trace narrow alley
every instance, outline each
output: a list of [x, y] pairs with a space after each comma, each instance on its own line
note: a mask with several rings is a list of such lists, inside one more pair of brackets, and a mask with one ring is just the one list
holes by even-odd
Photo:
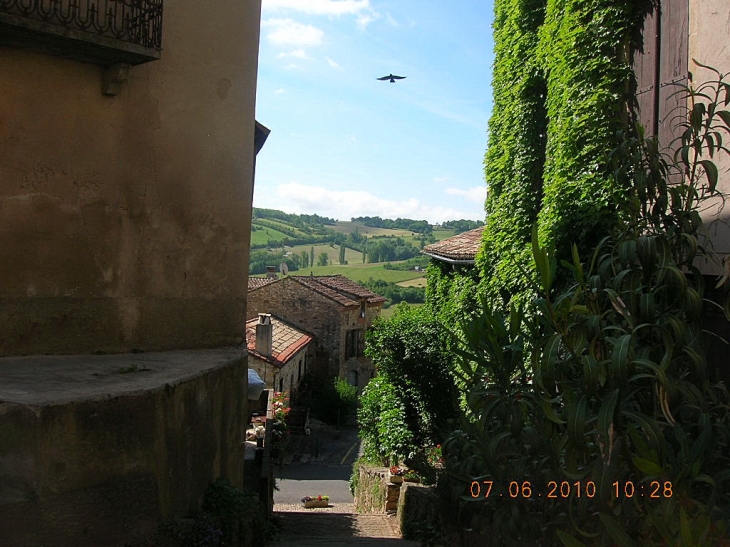
[[[358, 546], [369, 547], [418, 547], [421, 543], [400, 539], [395, 516], [357, 514], [354, 510], [353, 498], [349, 489], [349, 480], [354, 462], [359, 456], [359, 442], [356, 427], [351, 425], [336, 428], [317, 422], [313, 422], [310, 435], [290, 435], [290, 456], [283, 470], [277, 472], [277, 489], [274, 494], [274, 517], [280, 532], [272, 547]], [[301, 498], [307, 496], [329, 495], [329, 507], [308, 509], [302, 507]]]

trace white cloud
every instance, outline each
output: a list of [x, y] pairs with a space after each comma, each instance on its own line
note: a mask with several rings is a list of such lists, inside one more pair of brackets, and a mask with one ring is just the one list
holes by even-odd
[[452, 195], [462, 196], [466, 198], [470, 201], [478, 203], [483, 203], [486, 199], [487, 192], [486, 185], [482, 186], [479, 186], [466, 189], [454, 188], [447, 188], [446, 191], [447, 194]]
[[273, 93], [276, 95], [284, 94], [286, 93], [285, 89], [281, 88], [279, 88]]
[[277, 19], [275, 18], [262, 21], [262, 27], [271, 29], [267, 35], [268, 41], [274, 45], [283, 46], [318, 46], [322, 44], [324, 32], [320, 29], [311, 25], [307, 25], [299, 23], [290, 19]]
[[365, 191], [332, 190], [322, 187], [293, 183], [279, 185], [276, 190], [276, 197], [272, 203], [256, 203], [256, 207], [271, 207], [295, 213], [314, 213], [342, 220], [348, 220], [353, 217], [366, 216], [380, 216], [384, 218], [400, 218], [426, 219], [433, 224], [456, 219], [483, 219], [484, 214], [480, 211], [462, 211], [446, 207], [429, 205], [414, 198], [401, 201], [381, 198]]
[[294, 10], [311, 14], [337, 16], [347, 14], [359, 14], [365, 11], [372, 11], [369, 0], [263, 0], [262, 6], [263, 10]]
[[330, 58], [326, 56], [326, 60], [328, 64], [331, 68], [338, 69], [340, 69], [341, 68], [339, 64]]
[[301, 59], [308, 59], [310, 58], [302, 48], [298, 48], [288, 53], [283, 52], [277, 55], [278, 58], [293, 57]]
[[386, 19], [391, 26], [396, 27], [400, 27], [400, 25], [392, 16], [389, 12], [387, 13], [386, 14]]

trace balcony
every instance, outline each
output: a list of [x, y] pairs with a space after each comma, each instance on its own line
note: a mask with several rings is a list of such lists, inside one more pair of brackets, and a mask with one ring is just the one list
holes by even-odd
[[163, 0], [0, 0], [0, 45], [30, 50], [85, 62], [108, 66], [120, 63], [135, 65], [159, 59], [161, 50]]

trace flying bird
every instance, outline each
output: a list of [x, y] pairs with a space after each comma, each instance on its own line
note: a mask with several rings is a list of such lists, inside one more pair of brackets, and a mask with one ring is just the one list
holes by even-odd
[[395, 83], [396, 78], [397, 79], [405, 79], [406, 77], [390, 74], [387, 76], [381, 77], [376, 79], [383, 81], [389, 80], [391, 84], [392, 83]]

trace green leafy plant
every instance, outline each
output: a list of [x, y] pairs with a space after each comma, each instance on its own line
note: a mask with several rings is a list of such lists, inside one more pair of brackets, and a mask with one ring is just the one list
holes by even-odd
[[185, 519], [174, 519], [166, 521], [160, 525], [156, 545], [178, 545], [182, 547], [219, 547], [248, 544], [265, 541], [271, 533], [271, 527], [266, 518], [263, 508], [255, 494], [245, 494], [238, 489], [227, 479], [220, 478], [209, 484], [205, 492], [201, 509]]
[[376, 376], [366, 386], [361, 396], [361, 406], [358, 413], [359, 434], [363, 442], [363, 455], [370, 462], [381, 465], [397, 465], [399, 461], [413, 457], [416, 451], [414, 436], [407, 423], [405, 406], [395, 386], [386, 378], [382, 376]]
[[[523, 542], [577, 546], [689, 545], [710, 546], [726, 545], [730, 517], [730, 395], [722, 383], [713, 383], [704, 358], [702, 321], [705, 281], [696, 265], [699, 258], [711, 260], [698, 210], [705, 199], [715, 195], [718, 175], [713, 159], [716, 153], [729, 151], [722, 143], [730, 132], [730, 87], [717, 71], [718, 81], [679, 90], [689, 106], [673, 158], [662, 154], [656, 141], [645, 139], [640, 129], [614, 152], [615, 175], [630, 189], [619, 228], [597, 246], [588, 263], [582, 262], [578, 246], [573, 244], [571, 260], [561, 261], [571, 283], [559, 283], [557, 251], [539, 243], [537, 228], [533, 228], [532, 247], [537, 283], [536, 314], [526, 314], [514, 304], [505, 315], [484, 300], [482, 313], [465, 327], [459, 370], [468, 389], [465, 398], [468, 421], [444, 443], [448, 469], [462, 485], [465, 522], [508, 545]], [[467, 486], [487, 482], [518, 485], [516, 499], [507, 506], [496, 497], [479, 497]], [[560, 502], [550, 503], [544, 490], [552, 482], [593, 486], [592, 495], [566, 495]]]

